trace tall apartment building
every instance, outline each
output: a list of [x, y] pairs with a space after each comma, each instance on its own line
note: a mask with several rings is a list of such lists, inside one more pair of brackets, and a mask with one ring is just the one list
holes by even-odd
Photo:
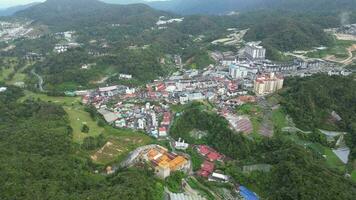
[[278, 90], [282, 89], [284, 80], [283, 76], [275, 75], [275, 73], [271, 73], [269, 74], [265, 74], [257, 76], [254, 82], [254, 92], [258, 95], [264, 95], [273, 93], [277, 91]]
[[250, 66], [247, 64], [235, 64], [237, 65], [231, 64], [229, 67], [229, 75], [234, 79], [242, 79], [248, 76], [248, 74], [256, 74], [258, 71], [258, 69]]
[[266, 53], [266, 49], [259, 45], [259, 42], [250, 42], [249, 44], [248, 42], [245, 48], [245, 56], [250, 59], [253, 60], [264, 60], [265, 58]]

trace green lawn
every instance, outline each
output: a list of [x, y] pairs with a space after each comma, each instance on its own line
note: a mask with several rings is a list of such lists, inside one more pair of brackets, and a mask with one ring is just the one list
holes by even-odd
[[14, 68], [12, 67], [8, 68], [5, 68], [1, 70], [0, 71], [0, 81], [8, 81], [6, 80], [10, 74], [14, 71]]
[[[65, 106], [64, 108], [69, 118], [70, 124], [73, 130], [73, 138], [74, 142], [81, 143], [82, 143], [84, 138], [90, 136], [97, 136], [104, 132], [104, 128], [98, 126], [96, 121], [93, 120], [88, 112], [84, 111], [82, 107], [71, 107]], [[82, 127], [85, 123], [89, 128], [89, 132], [88, 133], [84, 133], [81, 131]]]
[[288, 126], [288, 123], [286, 119], [286, 115], [284, 113], [281, 109], [277, 109], [272, 112], [272, 119], [274, 126], [276, 126], [278, 128], [282, 128]]
[[351, 177], [354, 182], [356, 182], [356, 170], [353, 170], [351, 174]]
[[29, 91], [25, 91], [25, 96], [20, 99], [22, 101], [26, 99], [39, 99], [43, 101], [50, 102], [66, 106], [72, 106], [73, 104], [77, 104], [81, 101], [81, 97], [58, 97], [48, 96], [45, 94], [38, 93], [34, 93]]
[[326, 147], [324, 147], [324, 153], [326, 156], [326, 162], [329, 167], [337, 169], [341, 171], [342, 172], [344, 172], [345, 168], [345, 166], [338, 157], [334, 154], [330, 148]]

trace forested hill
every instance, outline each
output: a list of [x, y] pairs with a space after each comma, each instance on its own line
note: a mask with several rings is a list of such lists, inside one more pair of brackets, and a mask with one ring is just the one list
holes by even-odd
[[338, 10], [347, 11], [356, 9], [356, 4], [355, 0], [173, 0], [169, 1], [165, 1], [149, 2], [148, 4], [153, 7], [158, 9], [170, 11], [182, 14], [225, 14], [232, 11], [237, 11], [241, 12], [246, 11], [250, 11], [262, 9], [287, 10], [291, 11], [314, 12], [333, 12]]
[[[163, 186], [153, 177], [153, 173], [144, 170], [132, 169], [121, 171], [109, 177], [104, 177], [93, 172], [93, 163], [85, 157], [80, 157], [74, 153], [78, 151], [78, 147], [72, 142], [72, 130], [69, 125], [68, 118], [63, 108], [53, 104], [37, 101], [27, 101], [20, 103], [16, 100], [24, 94], [21, 90], [17, 88], [9, 86], [7, 91], [0, 94], [0, 191], [0, 200], [28, 199], [53, 199], [57, 200], [82, 199], [134, 200], [139, 199], [155, 200], [163, 198]], [[141, 187], [132, 187], [137, 185]]]
[[159, 16], [168, 14], [162, 11], [157, 11], [144, 4], [122, 5], [116, 5], [108, 4], [95, 0], [63, 0], [59, 1], [55, 0], [47, 0], [46, 2], [36, 5], [24, 10], [17, 12], [14, 16], [28, 18], [44, 24], [56, 29], [67, 29], [79, 27], [86, 27], [110, 24], [119, 24], [132, 25], [138, 27], [148, 27], [153, 25], [157, 20]]

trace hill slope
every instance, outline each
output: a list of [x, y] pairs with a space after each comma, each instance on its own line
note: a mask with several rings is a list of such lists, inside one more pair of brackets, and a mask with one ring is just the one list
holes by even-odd
[[53, 0], [47, 0], [47, 1], [22, 11], [16, 13], [15, 16], [29, 18], [37, 21], [56, 29], [63, 28], [87, 27], [105, 24], [123, 24], [148, 27], [146, 26], [151, 25], [156, 21], [158, 17], [164, 14], [163, 12], [157, 11], [143, 4], [123, 5], [113, 5], [104, 3], [97, 0], [63, 0], [59, 1]]
[[293, 11], [311, 11], [315, 12], [324, 11], [349, 10], [356, 9], [356, 4], [354, 0], [286, 0], [219, 0], [170, 0], [172, 1], [154, 2], [148, 2], [147, 4], [153, 7], [158, 9], [170, 11], [183, 14], [222, 14], [227, 13], [233, 11], [248, 11], [262, 9], [279, 9]]
[[11, 7], [4, 9], [0, 10], [0, 16], [10, 16], [22, 10], [24, 10], [38, 4], [38, 3], [34, 2], [36, 3], [26, 4], [28, 5], [22, 5]]

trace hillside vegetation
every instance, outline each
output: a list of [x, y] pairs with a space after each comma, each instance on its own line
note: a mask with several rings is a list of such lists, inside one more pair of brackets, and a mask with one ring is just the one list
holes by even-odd
[[[112, 176], [106, 177], [93, 173], [95, 165], [88, 159], [77, 156], [78, 147], [72, 143], [72, 131], [69, 125], [67, 116], [63, 108], [53, 104], [36, 101], [26, 101], [22, 103], [17, 103], [17, 99], [23, 95], [21, 90], [10, 86], [7, 91], [0, 94], [0, 126], [1, 130], [0, 137], [0, 189], [1, 199], [7, 200], [18, 199], [118, 199], [130, 200], [143, 199], [157, 200], [162, 199], [163, 191], [162, 185], [154, 178], [152, 173], [139, 169], [131, 169], [118, 172]], [[140, 185], [140, 187], [131, 187], [134, 185]]]

